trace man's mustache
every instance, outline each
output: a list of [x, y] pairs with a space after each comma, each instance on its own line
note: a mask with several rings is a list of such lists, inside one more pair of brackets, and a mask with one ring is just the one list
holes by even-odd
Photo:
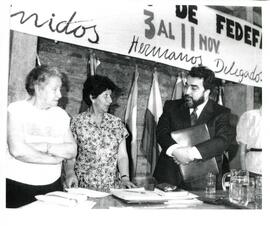
[[192, 97], [188, 95], [184, 95], [184, 99], [187, 100], [193, 100], [193, 98]]
[[184, 95], [184, 103], [185, 101], [184, 105], [187, 107], [188, 107], [191, 105], [188, 103], [192, 102], [193, 104], [193, 98], [188, 95]]

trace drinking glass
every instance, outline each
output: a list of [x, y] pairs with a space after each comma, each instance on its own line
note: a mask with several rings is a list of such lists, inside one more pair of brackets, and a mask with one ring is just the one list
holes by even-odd
[[248, 201], [253, 203], [255, 200], [255, 179], [254, 177], [250, 177], [249, 180], [248, 195]]
[[226, 190], [225, 181], [226, 177], [230, 177], [229, 188], [229, 201], [236, 204], [240, 205], [247, 206], [249, 201], [249, 175], [248, 171], [244, 170], [238, 170], [232, 169], [230, 172], [223, 175], [222, 182], [223, 190]]
[[262, 177], [260, 176], [256, 176], [255, 179], [255, 208], [260, 209], [262, 208]]
[[216, 175], [211, 172], [208, 172], [207, 176], [206, 174], [206, 181], [205, 194], [209, 196], [211, 196], [215, 194], [216, 192]]

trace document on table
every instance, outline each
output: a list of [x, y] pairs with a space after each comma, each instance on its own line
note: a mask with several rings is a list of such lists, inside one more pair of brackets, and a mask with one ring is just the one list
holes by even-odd
[[152, 191], [145, 190], [144, 188], [135, 188], [131, 189], [111, 189], [111, 194], [116, 197], [128, 203], [163, 203], [167, 201], [167, 199], [161, 195]]
[[44, 195], [37, 195], [34, 197], [38, 200], [35, 202], [25, 206], [26, 208], [37, 207], [52, 207], [56, 206], [61, 207], [69, 207], [88, 208], [86, 209], [92, 208], [95, 204], [95, 202], [88, 200], [86, 195], [78, 194], [71, 194], [66, 192], [58, 191], [54, 191], [56, 192], [51, 192]]
[[154, 191], [145, 190], [144, 188], [136, 188], [134, 189], [115, 189], [111, 190], [111, 194], [116, 197], [128, 203], [162, 203], [169, 204], [173, 202], [175, 203], [179, 203], [181, 202], [186, 204], [189, 203], [189, 205], [193, 201], [197, 203], [202, 201], [200, 201], [196, 199], [198, 196], [184, 190], [173, 192], [164, 192], [159, 189], [155, 189]]
[[79, 194], [86, 195], [88, 197], [94, 198], [98, 198], [105, 197], [110, 195], [110, 193], [102, 192], [89, 189], [85, 188], [66, 188], [67, 192], [71, 194]]
[[198, 196], [185, 190], [175, 191], [173, 191], [165, 192], [159, 189], [155, 189], [154, 192], [165, 197], [169, 200], [176, 200], [174, 199], [180, 200], [178, 199], [185, 200], [189, 200], [197, 198]]

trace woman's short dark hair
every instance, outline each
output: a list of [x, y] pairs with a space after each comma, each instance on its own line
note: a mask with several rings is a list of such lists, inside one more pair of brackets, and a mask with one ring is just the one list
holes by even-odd
[[91, 103], [90, 94], [94, 99], [96, 98], [102, 93], [107, 90], [111, 90], [112, 92], [119, 89], [109, 78], [104, 76], [98, 75], [97, 74], [93, 76], [88, 76], [88, 77], [84, 84], [83, 89], [83, 99], [87, 104], [87, 105], [91, 106], [92, 102]]
[[62, 81], [63, 79], [63, 75], [56, 67], [52, 67], [45, 65], [40, 65], [42, 66], [38, 66], [31, 70], [29, 74], [27, 76], [25, 82], [25, 87], [27, 91], [30, 96], [34, 96], [35, 95], [35, 91], [34, 87], [35, 85], [39, 85], [43, 83], [47, 82], [48, 78], [53, 77], [59, 77]]
[[209, 89], [211, 92], [215, 85], [215, 75], [213, 71], [208, 68], [204, 66], [199, 66], [195, 67], [192, 67], [188, 75], [192, 77], [203, 78], [203, 85], [205, 90]]

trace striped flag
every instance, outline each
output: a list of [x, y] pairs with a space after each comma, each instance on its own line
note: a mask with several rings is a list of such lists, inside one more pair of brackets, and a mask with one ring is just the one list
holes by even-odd
[[148, 106], [146, 110], [145, 116], [145, 120], [143, 133], [142, 144], [142, 151], [147, 154], [147, 160], [149, 161], [150, 165], [150, 170], [152, 174], [153, 174], [158, 158], [160, 150], [159, 146], [156, 139], [156, 129], [158, 121], [162, 113], [163, 109], [161, 96], [159, 88], [157, 73], [156, 70], [153, 75], [153, 79], [149, 98], [148, 102]]
[[181, 74], [179, 73], [175, 84], [172, 96], [172, 100], [179, 99], [181, 99], [183, 94], [183, 82]]
[[[132, 163], [132, 168], [131, 166], [132, 172], [132, 177], [135, 177], [136, 173], [137, 161], [137, 105], [138, 89], [138, 85], [137, 83], [139, 75], [138, 71], [137, 66], [136, 66], [134, 78], [133, 82], [128, 99], [125, 115], [125, 123], [131, 135], [130, 148]], [[127, 146], [129, 145], [128, 143]]]

